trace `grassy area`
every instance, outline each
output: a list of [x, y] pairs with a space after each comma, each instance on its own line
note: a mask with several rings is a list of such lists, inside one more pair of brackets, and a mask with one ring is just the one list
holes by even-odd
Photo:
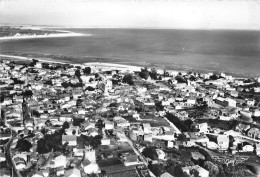
[[200, 123], [207, 122], [209, 126], [210, 126], [218, 128], [225, 130], [229, 130], [233, 129], [238, 125], [238, 121], [232, 120], [234, 121], [227, 121], [215, 119], [198, 119], [197, 122]]
[[50, 34], [61, 33], [56, 31], [42, 30], [24, 29], [23, 29], [16, 27], [11, 27], [3, 26], [1, 27], [0, 28], [0, 37], [13, 36], [17, 34], [18, 33], [22, 35], [34, 35], [32, 34], [39, 35]]

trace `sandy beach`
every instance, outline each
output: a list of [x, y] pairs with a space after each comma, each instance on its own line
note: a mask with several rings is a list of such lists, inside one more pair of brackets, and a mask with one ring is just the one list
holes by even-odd
[[119, 69], [126, 68], [133, 71], [140, 71], [143, 67], [131, 65], [118, 64], [114, 63], [95, 62], [89, 62], [81, 64], [79, 64], [68, 62], [59, 61], [50, 59], [43, 59], [32, 57], [25, 57], [21, 56], [9, 55], [0, 54], [0, 57], [11, 59], [24, 60], [31, 61], [29, 60], [36, 59], [41, 62], [65, 64], [70, 64], [76, 66], [86, 66], [110, 68]]

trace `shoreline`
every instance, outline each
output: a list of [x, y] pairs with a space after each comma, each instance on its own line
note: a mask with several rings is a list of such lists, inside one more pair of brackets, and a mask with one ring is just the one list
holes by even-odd
[[32, 61], [30, 60], [35, 59], [39, 61], [45, 63], [43, 62], [51, 63], [66, 64], [70, 64], [76, 66], [90, 66], [107, 67], [124, 68], [128, 68], [134, 70], [142, 70], [140, 69], [144, 67], [134, 65], [130, 65], [114, 63], [98, 62], [91, 62], [79, 63], [75, 63], [64, 61], [54, 61], [51, 59], [41, 59], [33, 57], [25, 57], [21, 56], [9, 55], [0, 54], [0, 57], [7, 58], [11, 60], [14, 59], [19, 60]]
[[51, 38], [68, 37], [74, 37], [91, 36], [91, 34], [87, 34], [71, 32], [67, 31], [57, 30], [56, 31], [61, 33], [57, 33], [42, 35], [30, 35], [16, 36], [12, 36], [0, 37], [0, 41], [16, 40], [25, 39], [30, 39], [47, 38]]
[[41, 59], [33, 57], [26, 57], [20, 56], [10, 55], [0, 54], [0, 57], [13, 59], [22, 60], [31, 61], [32, 59], [36, 59], [41, 62], [57, 63], [62, 64], [73, 64], [69, 62], [56, 61], [44, 59]]

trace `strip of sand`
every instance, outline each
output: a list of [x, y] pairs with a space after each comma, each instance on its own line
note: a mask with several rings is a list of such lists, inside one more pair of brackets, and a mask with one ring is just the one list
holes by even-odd
[[0, 41], [5, 40], [14, 40], [25, 39], [29, 39], [46, 38], [50, 38], [67, 37], [72, 37], [87, 36], [91, 36], [91, 34], [76, 33], [72, 32], [67, 32], [63, 31], [63, 33], [46, 34], [44, 35], [26, 35], [16, 36], [12, 36], [0, 37]]
[[48, 62], [53, 63], [66, 64], [70, 64], [70, 62], [52, 61], [54, 60], [48, 59], [50, 60], [46, 59], [43, 59], [28, 57], [19, 56], [9, 55], [0, 54], [0, 57], [8, 58], [12, 59], [25, 60], [29, 60], [36, 59], [41, 62]]

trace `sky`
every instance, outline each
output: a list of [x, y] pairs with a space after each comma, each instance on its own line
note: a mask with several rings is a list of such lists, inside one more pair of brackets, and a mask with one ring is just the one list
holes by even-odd
[[38, 25], [54, 25], [72, 27], [123, 28], [160, 28], [183, 29], [239, 29], [260, 30], [260, 0], [0, 0], [0, 23], [3, 24], [7, 23], [13, 25], [21, 25], [25, 24]]

